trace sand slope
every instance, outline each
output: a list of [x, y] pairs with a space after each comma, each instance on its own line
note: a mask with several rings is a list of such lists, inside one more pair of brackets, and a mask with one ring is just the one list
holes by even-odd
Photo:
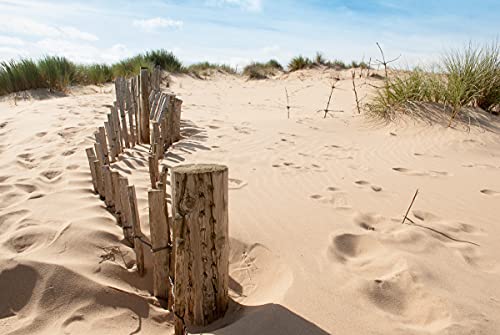
[[[186, 77], [173, 77], [173, 90], [183, 98], [183, 139], [163, 161], [168, 165], [196, 162], [218, 162], [230, 166], [231, 297], [235, 300], [226, 318], [202, 331], [217, 334], [497, 334], [500, 330], [500, 228], [497, 209], [500, 203], [500, 137], [494, 122], [487, 130], [473, 126], [469, 132], [409, 121], [383, 126], [356, 114], [350, 80], [339, 81], [333, 97], [333, 109], [345, 111], [325, 120], [319, 112], [327, 102], [332, 72], [305, 71], [266, 81], [245, 81], [240, 78], [220, 76], [205, 81]], [[0, 102], [0, 328], [1, 334], [147, 334], [172, 332], [169, 317], [150, 296], [151, 277], [139, 278], [134, 272], [134, 252], [121, 243], [122, 231], [92, 191], [84, 148], [90, 145], [95, 127], [102, 124], [113, 97], [110, 86], [103, 89], [77, 91], [69, 96], [15, 104], [9, 99]], [[137, 187], [143, 230], [147, 231], [147, 147], [137, 147], [115, 166]], [[401, 224], [402, 218], [417, 187], [420, 191], [410, 216], [415, 224]], [[285, 86], [290, 94], [291, 118], [287, 120]], [[362, 86], [361, 95], [368, 94], [368, 86]]]

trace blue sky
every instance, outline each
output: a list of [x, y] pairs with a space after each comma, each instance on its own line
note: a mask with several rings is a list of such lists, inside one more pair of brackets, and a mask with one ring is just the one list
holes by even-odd
[[470, 41], [479, 43], [490, 42], [500, 37], [500, 1], [488, 0], [469, 1], [465, 0], [420, 1], [370, 0], [363, 1], [277, 0], [159, 0], [152, 1], [98, 0], [75, 1], [47, 0], [0, 0], [0, 60], [22, 57], [37, 57], [47, 54], [63, 55], [77, 62], [112, 62], [149, 49], [165, 48], [172, 51], [186, 63], [206, 60], [241, 66], [251, 61], [264, 61], [274, 57], [285, 65], [291, 57], [300, 54], [312, 57], [319, 50], [328, 58], [347, 61], [377, 58], [378, 52], [375, 42], [380, 42], [389, 58], [403, 54], [398, 65], [402, 67], [431, 63], [444, 51], [464, 45]]

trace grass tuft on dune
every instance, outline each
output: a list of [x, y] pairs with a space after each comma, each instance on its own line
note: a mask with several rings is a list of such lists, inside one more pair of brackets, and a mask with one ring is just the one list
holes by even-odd
[[378, 117], [391, 119], [412, 109], [416, 103], [437, 103], [445, 110], [450, 110], [450, 124], [457, 115], [466, 107], [479, 107], [486, 111], [491, 111], [500, 106], [500, 45], [496, 42], [490, 45], [476, 46], [470, 44], [462, 50], [453, 50], [444, 55], [437, 67], [437, 71], [424, 71], [418, 68], [406, 73], [401, 73], [386, 79], [383, 87], [379, 89], [373, 99], [367, 106], [370, 113]]

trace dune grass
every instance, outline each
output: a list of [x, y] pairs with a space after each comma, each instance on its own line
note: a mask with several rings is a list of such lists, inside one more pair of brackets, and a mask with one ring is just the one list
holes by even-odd
[[199, 77], [201, 76], [205, 76], [213, 74], [215, 72], [230, 74], [237, 74], [236, 70], [229, 65], [223, 64], [219, 64], [207, 62], [202, 62], [198, 63], [192, 64], [185, 68], [183, 68], [182, 72], [189, 73]]
[[175, 73], [184, 71], [184, 67], [178, 58], [170, 52], [161, 49], [151, 51], [128, 58], [111, 65], [103, 64], [94, 64], [88, 65], [76, 64], [64, 57], [50, 56], [46, 56], [38, 60], [24, 59], [0, 63], [0, 95], [32, 89], [45, 88], [50, 90], [65, 91], [69, 85], [87, 85], [91, 84], [98, 85], [110, 82], [115, 78], [120, 76], [127, 77], [139, 74], [141, 67], [147, 67], [151, 69], [158, 66], [164, 70]]
[[331, 60], [326, 59], [321, 52], [317, 52], [313, 59], [308, 58], [301, 55], [295, 57], [289, 62], [288, 66], [288, 70], [291, 72], [304, 69], [308, 69], [316, 67], [324, 67], [331, 68], [337, 70], [343, 70], [353, 68], [360, 68], [365, 69], [369, 66], [364, 62], [359, 62], [353, 61], [349, 64], [337, 59]]
[[275, 75], [283, 70], [282, 65], [276, 60], [271, 60], [265, 63], [258, 62], [254, 62], [246, 66], [243, 70], [243, 75], [249, 76], [249, 79], [265, 79]]
[[490, 45], [475, 46], [471, 44], [462, 50], [453, 50], [444, 55], [437, 67], [438, 71], [430, 71], [426, 72], [418, 69], [387, 79], [382, 88], [380, 88], [367, 106], [370, 113], [383, 118], [392, 119], [402, 112], [407, 112], [417, 103], [436, 103], [442, 106], [442, 110], [450, 110], [450, 125], [457, 115], [466, 107], [478, 107], [490, 111], [500, 106], [500, 46], [497, 42]]

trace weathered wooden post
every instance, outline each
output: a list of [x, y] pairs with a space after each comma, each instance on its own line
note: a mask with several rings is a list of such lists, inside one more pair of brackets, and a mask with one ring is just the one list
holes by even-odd
[[115, 213], [118, 220], [118, 224], [121, 225], [121, 215], [122, 209], [120, 191], [120, 175], [118, 171], [112, 171], [111, 174], [112, 179], [112, 183], [114, 198], [114, 203]]
[[131, 217], [131, 212], [130, 203], [128, 195], [128, 179], [125, 177], [119, 177], [120, 198], [121, 208], [121, 219], [123, 232], [125, 240], [127, 240], [133, 247], [134, 243], [133, 232], [133, 227]]
[[149, 104], [150, 84], [149, 75], [149, 71], [146, 67], [141, 67], [140, 74], [140, 102], [141, 106], [140, 111], [140, 137], [141, 143], [145, 144], [149, 144], [150, 137], [149, 122], [150, 111]]
[[132, 186], [128, 186], [128, 196], [131, 215], [130, 217], [132, 222], [131, 222], [133, 229], [133, 235], [134, 239], [133, 243], [136, 256], [137, 269], [138, 273], [142, 278], [145, 272], [144, 263], [144, 253], [143, 244], [141, 240], [144, 236], [142, 232], [140, 222], [139, 211], [137, 203], [137, 199], [134, 185], [130, 185]]
[[153, 265], [154, 269], [153, 278], [153, 292], [156, 297], [161, 299], [168, 303], [169, 292], [171, 288], [169, 276], [170, 268], [170, 255], [171, 251], [170, 232], [168, 218], [165, 214], [165, 202], [162, 190], [150, 189], [148, 192], [149, 208], [150, 230], [153, 258]]
[[103, 167], [102, 165], [103, 177], [104, 187], [105, 199], [105, 203], [108, 208], [110, 208], [114, 207], [114, 189], [112, 183], [112, 179], [110, 166], [108, 165], [104, 165]]
[[172, 141], [175, 142], [180, 140], [181, 138], [180, 132], [181, 114], [181, 109], [182, 103], [183, 101], [175, 97], [174, 101], [173, 122], [173, 130]]
[[229, 300], [228, 293], [229, 246], [228, 225], [228, 170], [226, 166], [211, 164], [178, 165], [172, 169], [172, 195], [173, 199], [172, 214], [175, 220], [173, 228], [174, 236], [175, 264], [174, 307], [176, 334], [183, 334], [184, 327], [189, 325], [204, 326], [223, 316], [227, 309]]
[[92, 182], [94, 190], [97, 194], [98, 191], [97, 184], [97, 177], [96, 172], [94, 167], [94, 163], [93, 163], [96, 159], [95, 153], [93, 148], [86, 148], [86, 154], [88, 159], [90, 171], [91, 172]]
[[151, 153], [148, 157], [148, 163], [150, 176], [151, 188], [156, 189], [157, 185], [157, 183], [159, 180], [159, 162], [157, 158], [154, 154]]

